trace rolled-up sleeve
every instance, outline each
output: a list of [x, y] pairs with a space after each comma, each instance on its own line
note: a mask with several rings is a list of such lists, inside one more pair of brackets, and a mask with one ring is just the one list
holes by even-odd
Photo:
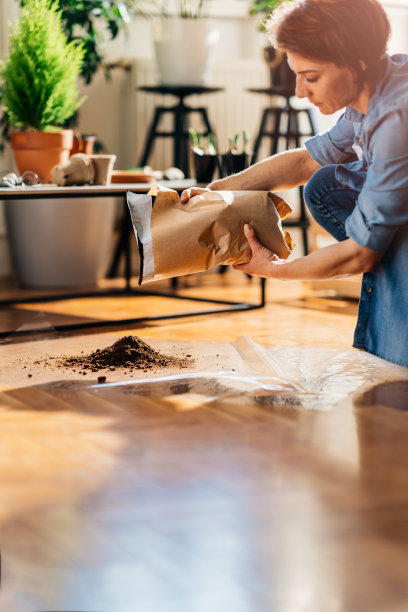
[[358, 198], [355, 209], [346, 222], [346, 234], [360, 245], [378, 252], [385, 252], [391, 243], [394, 236], [399, 227], [408, 222], [408, 109], [394, 111], [381, 118], [381, 122], [374, 131], [371, 138], [366, 180]]
[[352, 147], [355, 135], [354, 124], [346, 118], [344, 113], [332, 128], [325, 132], [312, 137], [304, 143], [309, 153], [314, 160], [321, 165], [341, 163], [347, 160], [354, 152]]

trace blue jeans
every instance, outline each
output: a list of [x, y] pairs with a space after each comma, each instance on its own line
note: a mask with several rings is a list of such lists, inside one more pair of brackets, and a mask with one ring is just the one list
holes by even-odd
[[343, 186], [335, 179], [335, 173], [336, 165], [327, 165], [316, 171], [305, 187], [304, 192], [305, 200], [310, 212], [317, 223], [339, 241], [347, 239], [345, 228], [345, 222], [354, 209], [359, 192]]
[[[353, 346], [408, 368], [408, 325], [407, 321], [408, 305], [408, 286], [406, 282], [406, 272], [408, 264], [408, 222], [399, 226], [392, 243], [375, 269], [363, 275], [358, 317]], [[336, 165], [327, 165], [317, 170], [306, 186], [304, 192], [306, 204], [317, 223], [339, 241], [347, 239], [345, 224], [357, 203], [359, 192], [343, 186], [335, 177]]]

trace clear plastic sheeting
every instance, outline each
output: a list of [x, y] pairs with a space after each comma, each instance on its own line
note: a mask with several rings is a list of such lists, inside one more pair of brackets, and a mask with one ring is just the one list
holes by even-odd
[[[207, 359], [205, 368], [198, 357], [195, 370], [171, 375], [153, 376], [137, 380], [124, 380], [91, 386], [97, 392], [114, 391], [134, 395], [165, 398], [179, 410], [195, 409], [205, 404], [227, 400], [266, 406], [276, 406], [315, 410], [328, 410], [366, 385], [370, 386], [390, 378], [408, 378], [408, 370], [391, 364], [365, 353], [353, 350], [343, 350], [309, 347], [264, 346], [256, 343], [248, 337], [242, 337], [231, 345], [236, 351], [235, 360], [229, 359], [228, 367], [217, 369], [212, 368], [211, 360]], [[188, 348], [194, 357], [200, 353], [200, 343]]]
[[0, 347], [4, 351], [0, 373], [0, 388], [31, 387], [77, 391], [85, 390], [102, 395], [124, 394], [164, 399], [177, 410], [196, 409], [203, 405], [222, 402], [298, 408], [310, 410], [328, 410], [357, 391], [365, 390], [385, 381], [408, 380], [408, 370], [354, 349], [346, 350], [312, 347], [280, 346], [272, 345], [269, 338], [262, 338], [262, 344], [244, 336], [232, 343], [181, 341], [143, 338], [151, 347], [164, 354], [191, 358], [191, 365], [185, 368], [176, 367], [135, 369], [117, 368], [112, 371], [107, 369], [94, 372], [59, 366], [58, 362], [64, 358], [80, 354], [87, 354], [111, 345], [121, 337], [117, 334], [89, 335], [34, 341], [30, 343], [30, 358], [22, 359], [19, 343]]

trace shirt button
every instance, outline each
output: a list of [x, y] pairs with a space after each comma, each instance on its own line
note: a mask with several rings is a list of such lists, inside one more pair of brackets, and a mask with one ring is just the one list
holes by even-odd
[[367, 293], [372, 293], [373, 289], [372, 287], [368, 286], [369, 287], [365, 287], [367, 288], [365, 289]]

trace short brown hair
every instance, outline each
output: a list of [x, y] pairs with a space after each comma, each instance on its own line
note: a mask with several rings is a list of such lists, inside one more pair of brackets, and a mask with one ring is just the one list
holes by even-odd
[[[279, 9], [267, 24], [274, 46], [286, 52], [292, 52], [315, 60], [332, 62], [340, 67], [349, 67], [354, 71], [361, 86], [366, 83], [373, 87], [380, 75], [391, 30], [389, 21], [383, 8], [377, 0], [305, 0], [301, 2], [297, 1], [292, 2], [283, 2], [281, 15]], [[361, 62], [365, 63], [366, 69], [362, 67]]]

